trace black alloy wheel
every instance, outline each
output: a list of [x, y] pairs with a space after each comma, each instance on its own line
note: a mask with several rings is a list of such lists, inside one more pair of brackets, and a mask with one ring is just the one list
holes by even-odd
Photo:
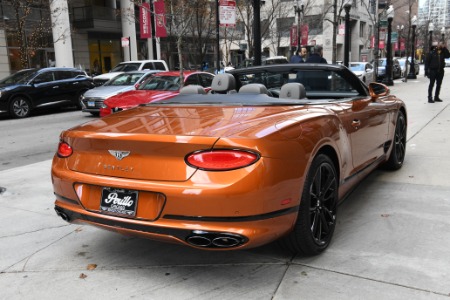
[[396, 125], [391, 153], [388, 160], [385, 165], [384, 164], [385, 169], [392, 170], [397, 170], [401, 168], [403, 164], [406, 152], [407, 125], [405, 116], [403, 112], [399, 111], [398, 114], [397, 121]]
[[29, 116], [31, 112], [31, 106], [29, 100], [21, 96], [19, 96], [14, 98], [11, 102], [10, 107], [10, 115], [16, 118], [24, 118]]
[[326, 249], [330, 243], [335, 229], [338, 197], [338, 179], [334, 165], [331, 159], [327, 156], [323, 154], [319, 154], [314, 160], [306, 178], [298, 215], [294, 230], [286, 237], [280, 241], [283, 246], [293, 252], [307, 256], [316, 255], [320, 253]]

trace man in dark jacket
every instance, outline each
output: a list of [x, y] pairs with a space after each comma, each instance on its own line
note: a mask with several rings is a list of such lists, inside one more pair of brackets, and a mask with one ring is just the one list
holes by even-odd
[[[430, 79], [428, 90], [428, 102], [431, 103], [438, 102], [442, 102], [439, 96], [441, 86], [444, 75], [445, 62], [445, 58], [450, 58], [450, 53], [449, 51], [442, 42], [437, 45], [433, 45], [430, 50], [430, 52], [426, 58], [425, 63], [425, 76]], [[436, 88], [433, 100], [432, 95], [433, 89], [436, 82]]]
[[315, 45], [317, 46], [314, 46], [313, 51], [310, 55], [306, 61], [306, 63], [327, 63], [326, 59], [323, 58], [323, 47], [319, 45]]
[[297, 49], [294, 56], [293, 54], [290, 59], [290, 63], [303, 63], [304, 61], [302, 57], [300, 55], [300, 49]]

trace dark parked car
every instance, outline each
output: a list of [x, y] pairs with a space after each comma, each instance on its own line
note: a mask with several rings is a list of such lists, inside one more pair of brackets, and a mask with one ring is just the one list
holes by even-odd
[[29, 116], [32, 110], [44, 107], [51, 107], [74, 106], [81, 108], [79, 98], [85, 91], [94, 87], [93, 80], [84, 71], [73, 68], [45, 68], [41, 69], [30, 69], [22, 70], [12, 75], [0, 80], [0, 114], [8, 114], [13, 117], [18, 118], [24, 118]]
[[[382, 58], [378, 60], [378, 68], [377, 81], [382, 81], [386, 74], [386, 65], [387, 61], [386, 58]], [[395, 79], [402, 77], [402, 70], [401, 66], [399, 62], [395, 57], [392, 61], [392, 78]]]

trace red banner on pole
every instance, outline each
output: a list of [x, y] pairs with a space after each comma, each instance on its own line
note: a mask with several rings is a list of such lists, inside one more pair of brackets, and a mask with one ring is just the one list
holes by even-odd
[[400, 38], [400, 50], [403, 51], [405, 50], [405, 38]]
[[158, 37], [167, 37], [166, 25], [165, 10], [164, 2], [162, 1], [156, 1], [158, 2], [154, 2], [155, 18], [155, 36]]
[[290, 43], [291, 47], [297, 47], [298, 45], [297, 25], [295, 25], [290, 28]]
[[140, 7], [139, 16], [140, 14], [140, 35], [141, 39], [147, 39], [152, 37], [151, 34], [151, 27], [150, 8], [150, 4], [148, 3], [143, 3]]
[[301, 45], [308, 45], [308, 40], [309, 28], [308, 24], [305, 24], [301, 26]]

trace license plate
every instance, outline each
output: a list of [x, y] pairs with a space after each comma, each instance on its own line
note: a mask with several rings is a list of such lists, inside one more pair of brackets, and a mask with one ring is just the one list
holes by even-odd
[[123, 189], [107, 188], [103, 188], [100, 209], [103, 212], [122, 216], [135, 217], [138, 198], [138, 191], [129, 190]]
[[91, 107], [95, 107], [95, 101], [88, 101], [88, 106]]

